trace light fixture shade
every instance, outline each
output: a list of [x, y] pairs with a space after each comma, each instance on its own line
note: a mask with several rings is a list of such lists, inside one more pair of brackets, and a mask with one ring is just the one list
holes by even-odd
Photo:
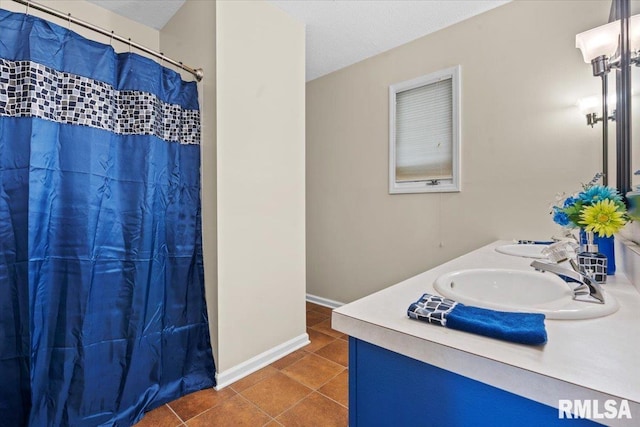
[[582, 115], [585, 115], [593, 113], [597, 113], [601, 112], [601, 102], [599, 96], [590, 96], [578, 100], [577, 105]]
[[581, 33], [576, 35], [576, 48], [580, 48], [585, 63], [591, 63], [591, 60], [603, 55], [609, 58], [614, 55], [618, 46], [618, 41], [620, 30], [620, 21], [618, 20]]
[[[577, 106], [582, 115], [586, 115], [594, 113], [599, 114], [602, 112], [602, 97], [594, 95], [579, 99], [576, 103], [576, 107]], [[610, 112], [615, 111], [616, 107], [616, 93], [610, 93], [607, 98], [607, 105]]]

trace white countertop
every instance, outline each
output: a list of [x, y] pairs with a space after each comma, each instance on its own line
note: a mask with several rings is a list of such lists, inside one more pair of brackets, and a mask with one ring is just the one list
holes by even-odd
[[[409, 319], [406, 314], [408, 306], [426, 292], [435, 294], [432, 284], [439, 275], [459, 269], [492, 267], [531, 270], [530, 264], [532, 260], [501, 254], [495, 251], [495, 247], [513, 242], [498, 241], [385, 289], [334, 310], [332, 317], [332, 327], [351, 336], [424, 362], [465, 376], [553, 407], [558, 407], [558, 399], [598, 399], [601, 406], [606, 399], [628, 400], [633, 422], [640, 423], [640, 295], [621, 272], [608, 278], [604, 289], [618, 299], [621, 308], [615, 313], [605, 317], [586, 320], [545, 320], [548, 342], [543, 346], [526, 346], [475, 335]], [[608, 425], [630, 425], [628, 420], [605, 420]]]

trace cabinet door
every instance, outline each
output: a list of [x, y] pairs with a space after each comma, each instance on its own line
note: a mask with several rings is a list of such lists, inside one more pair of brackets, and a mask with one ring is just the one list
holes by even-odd
[[424, 363], [354, 338], [350, 338], [349, 357], [349, 423], [350, 427], [397, 426], [442, 426], [505, 427], [598, 426], [595, 422], [584, 419], [560, 419], [558, 409], [522, 397], [454, 373]]

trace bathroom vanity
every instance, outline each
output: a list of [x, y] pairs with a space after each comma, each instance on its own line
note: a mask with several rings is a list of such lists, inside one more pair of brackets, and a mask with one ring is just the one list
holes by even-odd
[[640, 294], [624, 274], [624, 262], [640, 263], [640, 253], [628, 255], [629, 248], [621, 244], [616, 249], [623, 266], [615, 276], [609, 276], [604, 290], [619, 301], [619, 310], [605, 317], [581, 320], [545, 320], [548, 342], [543, 346], [526, 346], [475, 335], [409, 319], [406, 314], [408, 306], [426, 292], [436, 294], [432, 284], [441, 275], [458, 270], [488, 267], [531, 271], [531, 259], [498, 253], [494, 248], [510, 243], [502, 241], [491, 244], [333, 311], [332, 327], [350, 336], [349, 351], [349, 423], [350, 427], [401, 425], [434, 426], [511, 426], [598, 425], [587, 419], [560, 419], [558, 407], [582, 405], [577, 409], [603, 425], [640, 426]]

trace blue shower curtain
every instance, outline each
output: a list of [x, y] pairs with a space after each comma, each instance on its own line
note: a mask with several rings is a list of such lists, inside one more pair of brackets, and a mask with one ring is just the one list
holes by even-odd
[[200, 130], [196, 83], [183, 83], [178, 74], [134, 53], [116, 54], [110, 46], [90, 41], [69, 30], [34, 17], [0, 10], [0, 426], [64, 426], [131, 425], [141, 418], [144, 412], [188, 393], [216, 385], [204, 295], [200, 205]]

